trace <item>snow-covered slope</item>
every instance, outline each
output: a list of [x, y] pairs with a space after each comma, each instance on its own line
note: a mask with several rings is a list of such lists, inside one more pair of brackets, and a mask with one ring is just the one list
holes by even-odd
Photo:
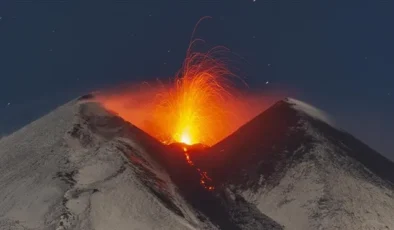
[[9, 136], [3, 138], [0, 142], [0, 229], [104, 229], [192, 229], [215, 228], [208, 220], [202, 221], [178, 193], [166, 171], [148, 154], [138, 141], [137, 136], [143, 139], [141, 131], [117, 117], [110, 114], [95, 103], [75, 100], [67, 104]]
[[309, 105], [293, 99], [286, 99], [278, 103], [242, 127], [237, 131], [213, 147], [202, 158], [197, 155], [191, 156], [194, 162], [207, 171], [217, 184], [243, 196], [248, 201], [254, 203], [261, 212], [272, 218], [287, 229], [356, 229], [394, 229], [394, 163], [385, 158], [347, 133], [333, 127], [333, 123], [325, 114]]
[[[16, 132], [0, 139], [0, 229], [48, 230], [83, 229], [118, 229], [314, 229], [394, 229], [394, 164], [347, 133], [341, 130], [321, 111], [305, 103], [292, 99], [281, 101], [211, 148], [188, 146], [188, 152], [195, 166], [188, 165], [182, 145], [166, 146], [89, 99], [93, 96], [88, 95], [67, 104]], [[207, 172], [216, 190], [209, 191], [200, 185], [201, 174], [196, 169]]]
[[259, 211], [256, 206], [246, 201], [243, 197], [226, 190], [208, 191], [200, 185], [200, 173], [188, 164], [182, 148], [164, 145], [131, 124], [126, 122], [115, 114], [104, 109], [98, 103], [91, 101], [93, 95], [86, 95], [59, 108], [11, 135], [0, 140], [0, 229], [49, 230], [84, 229], [88, 230], [131, 229], [283, 229], [280, 225]]

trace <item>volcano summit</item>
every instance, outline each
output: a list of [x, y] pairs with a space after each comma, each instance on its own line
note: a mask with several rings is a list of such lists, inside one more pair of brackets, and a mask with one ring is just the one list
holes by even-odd
[[[187, 146], [180, 144], [165, 145], [94, 101], [94, 96], [88, 95], [72, 101], [14, 133], [0, 140], [0, 229], [55, 229], [59, 230], [72, 229], [292, 229], [394, 229], [394, 164], [349, 134], [336, 127], [324, 113], [305, 103], [292, 99], [282, 100], [241, 127], [235, 132], [213, 146]], [[202, 185], [202, 174], [210, 178], [209, 184], [214, 190]]]

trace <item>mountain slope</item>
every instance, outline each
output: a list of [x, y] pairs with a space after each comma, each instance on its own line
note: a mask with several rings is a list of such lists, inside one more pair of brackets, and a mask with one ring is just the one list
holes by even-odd
[[92, 101], [92, 95], [86, 95], [59, 108], [0, 141], [0, 229], [55, 229], [59, 230], [72, 229], [207, 229], [282, 229], [282, 227], [263, 214], [253, 205], [240, 196], [229, 191], [207, 191], [200, 184], [198, 171], [188, 164], [182, 149], [162, 144], [139, 129]]
[[94, 103], [73, 101], [11, 135], [2, 139], [0, 143], [0, 229], [174, 229], [215, 228], [209, 221], [202, 222], [179, 194], [165, 170], [150, 157], [136, 140], [131, 138], [139, 130], [119, 118], [108, 113]]
[[235, 193], [241, 194], [248, 201], [256, 204], [259, 210], [281, 224], [287, 229], [394, 229], [394, 163], [385, 158], [347, 133], [336, 128], [332, 124], [322, 112], [302, 102], [292, 99], [282, 100], [246, 124], [234, 133], [202, 154], [196, 154], [191, 156], [194, 162], [209, 173], [217, 185], [228, 188]]
[[[58, 229], [218, 229], [394, 229], [394, 164], [347, 133], [337, 128], [324, 113], [302, 102], [292, 99], [280, 101], [210, 149], [200, 146], [187, 146], [188, 153], [194, 164], [190, 165], [185, 157], [184, 146], [176, 144], [168, 146], [162, 144], [141, 130], [90, 100], [93, 95], [86, 95], [59, 108], [11, 135], [0, 140], [0, 229]], [[211, 191], [200, 185], [201, 171], [207, 172], [215, 189]]]

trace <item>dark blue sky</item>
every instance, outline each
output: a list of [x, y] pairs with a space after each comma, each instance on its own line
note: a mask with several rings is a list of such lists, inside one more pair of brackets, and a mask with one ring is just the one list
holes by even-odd
[[[213, 16], [212, 20], [204, 22], [200, 28], [198, 35], [206, 40], [209, 45], [224, 45], [247, 60], [248, 64], [241, 65], [250, 87], [264, 90], [279, 89], [290, 89], [290, 95], [315, 105], [331, 114], [342, 127], [388, 157], [394, 159], [394, 18], [394, 6], [392, 1], [286, 1], [244, 0], [208, 1], [153, 1], [132, 0], [128, 1], [97, 1], [90, 3], [79, 1], [0, 1], [0, 133], [8, 133], [43, 115], [57, 106], [81, 94], [91, 90], [118, 84], [155, 78], [166, 78], [173, 75], [181, 65], [195, 23], [203, 16]], [[265, 86], [267, 80], [272, 83]]]

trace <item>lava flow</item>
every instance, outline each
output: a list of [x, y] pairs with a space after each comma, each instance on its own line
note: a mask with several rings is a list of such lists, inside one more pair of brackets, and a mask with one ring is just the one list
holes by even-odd
[[214, 190], [215, 187], [212, 184], [212, 179], [208, 176], [207, 172], [202, 171], [200, 168], [196, 167], [194, 163], [191, 161], [190, 156], [186, 147], [183, 148], [186, 159], [188, 164], [193, 167], [199, 172], [200, 176], [200, 184], [206, 189], [210, 191]]

